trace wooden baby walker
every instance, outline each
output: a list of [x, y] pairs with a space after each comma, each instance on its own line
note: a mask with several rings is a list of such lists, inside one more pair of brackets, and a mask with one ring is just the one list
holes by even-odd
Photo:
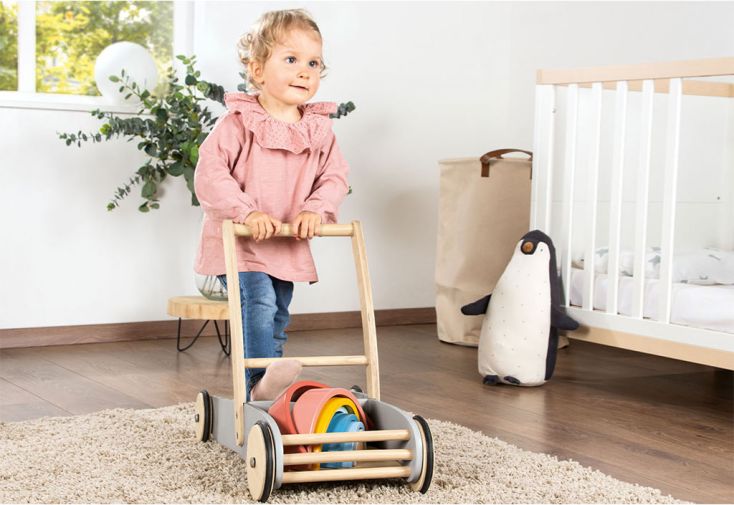
[[[350, 389], [334, 388], [312, 381], [297, 381], [274, 401], [245, 401], [245, 368], [263, 368], [284, 358], [244, 359], [241, 305], [235, 244], [238, 237], [252, 236], [249, 227], [226, 220], [223, 229], [232, 349], [231, 357], [234, 399], [220, 398], [202, 391], [197, 395], [195, 419], [197, 438], [204, 443], [211, 438], [239, 454], [246, 462], [248, 489], [253, 499], [266, 503], [272, 491], [285, 484], [366, 479], [405, 479], [413, 490], [426, 493], [430, 485], [433, 471], [433, 443], [429, 426], [422, 417], [410, 415], [394, 406], [380, 401], [379, 371], [374, 310], [361, 223], [321, 225], [315, 235], [322, 237], [351, 237], [361, 303], [364, 355], [340, 356], [296, 357], [303, 366], [366, 366], [367, 395], [356, 385]], [[284, 223], [278, 237], [292, 237], [292, 227]]]

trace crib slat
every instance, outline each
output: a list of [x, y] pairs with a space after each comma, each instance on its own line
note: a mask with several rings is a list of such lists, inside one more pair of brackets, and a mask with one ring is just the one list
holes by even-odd
[[587, 310], [593, 310], [595, 271], [595, 248], [597, 225], [598, 191], [599, 156], [600, 150], [601, 124], [602, 98], [602, 84], [598, 82], [592, 84], [590, 125], [591, 137], [591, 151], [587, 192], [590, 205], [590, 213], [588, 221], [588, 232], [584, 256], [584, 287], [582, 309]]
[[634, 283], [633, 291], [634, 295], [631, 317], [642, 318], [644, 313], [645, 270], [646, 260], [646, 242], [648, 218], [648, 200], [651, 154], [654, 89], [654, 80], [645, 80], [642, 85], [642, 95], [640, 141], [640, 156], [636, 184], [637, 188], [635, 220], [636, 226], [635, 234]]
[[553, 179], [553, 151], [555, 116], [555, 85], [537, 85], [536, 90], [536, 124], [534, 146], [533, 191], [531, 213], [531, 227], [540, 229], [550, 235], [550, 221], [552, 201], [551, 194]]
[[618, 300], [619, 261], [620, 253], [621, 217], [623, 189], [623, 178], [624, 160], [628, 86], [626, 81], [618, 81], [616, 95], [614, 133], [612, 163], [609, 228], [609, 241], [607, 303], [606, 313], [617, 314]]
[[565, 140], [565, 175], [563, 199], [563, 224], [565, 244], [562, 244], [560, 268], [563, 276], [564, 296], [565, 304], [570, 305], [571, 266], [573, 221], [574, 181], [575, 177], [578, 115], [578, 85], [572, 84], [567, 87], [567, 105]]
[[672, 286], [672, 276], [675, 223], [675, 216], [680, 138], [681, 101], [682, 93], [682, 78], [670, 80], [670, 89], [668, 99], [668, 117], [664, 181], [660, 272], [661, 294], [658, 310], [658, 320], [666, 324], [670, 322], [670, 317]]

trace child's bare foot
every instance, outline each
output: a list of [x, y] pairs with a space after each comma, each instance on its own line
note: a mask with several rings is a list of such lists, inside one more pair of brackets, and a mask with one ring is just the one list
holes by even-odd
[[251, 391], [251, 396], [252, 400], [274, 400], [281, 392], [292, 384], [298, 377], [301, 371], [302, 367], [301, 363], [297, 360], [289, 359], [273, 363], [267, 367], [265, 374], [261, 380], [257, 383]]

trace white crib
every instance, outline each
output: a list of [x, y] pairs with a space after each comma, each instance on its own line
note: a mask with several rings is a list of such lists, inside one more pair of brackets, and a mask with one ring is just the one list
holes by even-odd
[[[552, 237], [557, 248], [567, 310], [583, 327], [567, 336], [572, 338], [734, 370], [734, 330], [721, 330], [676, 324], [676, 310], [690, 286], [673, 283], [674, 253], [707, 246], [734, 251], [734, 80], [734, 57], [637, 65], [538, 71], [536, 90], [531, 228], [539, 228]], [[659, 247], [658, 279], [646, 278], [646, 248]], [[608, 248], [606, 274], [596, 272], [595, 258], [599, 247]], [[620, 273], [620, 257], [633, 258], [633, 272]], [[734, 321], [734, 306], [724, 299], [724, 314]], [[734, 286], [716, 291], [734, 299]], [[574, 286], [578, 303], [571, 304]], [[573, 260], [583, 256], [583, 267]]]

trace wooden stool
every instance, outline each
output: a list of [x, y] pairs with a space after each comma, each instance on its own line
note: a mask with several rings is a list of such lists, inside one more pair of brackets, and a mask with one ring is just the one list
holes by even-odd
[[[167, 312], [169, 316], [178, 317], [177, 346], [177, 351], [184, 351], [191, 347], [196, 341], [208, 324], [210, 320], [214, 321], [218, 339], [223, 352], [229, 357], [231, 348], [229, 325], [228, 301], [214, 301], [201, 296], [181, 296], [171, 298], [168, 301]], [[205, 322], [199, 331], [193, 339], [187, 346], [182, 348], [180, 344], [181, 334], [181, 318], [205, 320]], [[224, 340], [222, 337], [217, 322], [219, 320], [225, 320], [224, 335]]]

